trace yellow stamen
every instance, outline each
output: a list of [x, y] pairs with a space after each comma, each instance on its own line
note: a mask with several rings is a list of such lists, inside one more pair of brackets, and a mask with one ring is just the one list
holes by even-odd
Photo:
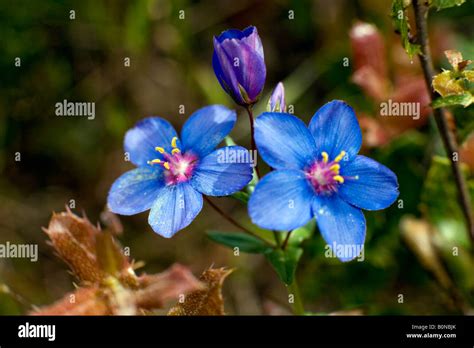
[[155, 159], [151, 161], [148, 161], [148, 163], [153, 164], [157, 164], [161, 163], [161, 160], [159, 159]]
[[331, 166], [330, 165], [329, 169], [337, 174], [338, 174], [340, 169], [340, 165], [339, 164], [335, 164]]
[[173, 153], [173, 155], [177, 153], [180, 153], [180, 149], [176, 148], [173, 148], [171, 152], [172, 155]]
[[346, 152], [345, 151], [341, 151], [341, 152], [334, 160], [334, 162], [338, 162], [342, 160], [346, 154]]
[[327, 152], [322, 152], [321, 154], [323, 158], [323, 162], [326, 163], [328, 162], [329, 158], [329, 156]]
[[177, 137], [173, 137], [171, 143], [172, 148], [176, 148], [177, 146], [177, 139], [178, 139]]
[[344, 178], [342, 176], [338, 175], [337, 175], [332, 178], [342, 184], [343, 182], [344, 184]]
[[170, 166], [168, 162], [164, 162], [163, 165], [168, 171], [170, 168]]
[[161, 153], [161, 154], [165, 153], [165, 149], [162, 147], [155, 147], [155, 150]]

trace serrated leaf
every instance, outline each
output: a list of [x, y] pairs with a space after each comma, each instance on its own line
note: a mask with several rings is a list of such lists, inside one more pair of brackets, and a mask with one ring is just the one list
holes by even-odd
[[196, 279], [188, 268], [175, 263], [172, 267], [161, 273], [150, 275], [146, 274], [139, 277], [137, 286], [129, 287], [119, 282], [116, 278], [110, 277], [99, 283], [84, 287], [79, 287], [75, 291], [65, 294], [63, 298], [50, 305], [44, 306], [31, 312], [32, 315], [100, 315], [143, 314], [144, 310], [149, 311], [161, 308], [169, 300], [178, 298], [182, 295], [205, 288], [204, 284]]
[[222, 289], [223, 283], [227, 276], [233, 272], [233, 270], [221, 268], [217, 269], [210, 269], [206, 271], [200, 276], [199, 280], [206, 285], [205, 289], [194, 291], [186, 296], [183, 303], [179, 303], [168, 312], [168, 315], [173, 316], [192, 316], [215, 315], [224, 315], [224, 303], [222, 293]]
[[450, 95], [445, 97], [440, 97], [433, 101], [432, 103], [432, 107], [435, 108], [447, 107], [460, 105], [464, 107], [467, 107], [473, 103], [474, 103], [474, 97], [471, 93], [467, 92], [466, 93], [454, 95]]
[[450, 95], [461, 94], [465, 92], [465, 90], [461, 79], [457, 79], [453, 71], [447, 70], [441, 73], [434, 76], [432, 83], [433, 87], [441, 96], [445, 97]]
[[139, 288], [134, 293], [135, 301], [138, 308], [149, 310], [160, 308], [169, 300], [179, 298], [180, 295], [187, 294], [198, 290], [202, 290], [207, 287], [196, 278], [188, 267], [179, 264], [175, 264], [163, 272], [150, 275], [146, 274], [139, 277]]
[[438, 10], [438, 11], [444, 9], [456, 6], [459, 6], [463, 4], [467, 0], [431, 0], [430, 3], [430, 5]]
[[242, 233], [229, 233], [214, 231], [208, 232], [208, 237], [215, 242], [223, 245], [228, 247], [232, 249], [238, 247], [241, 251], [249, 253], [265, 253], [271, 251], [273, 248], [262, 240], [248, 234]]
[[53, 247], [61, 259], [68, 264], [71, 269], [79, 280], [87, 282], [94, 282], [99, 281], [104, 278], [105, 274], [98, 264], [96, 256], [95, 243], [96, 236], [100, 234], [100, 230], [89, 222], [88, 218], [81, 218], [69, 211], [57, 214], [54, 212], [49, 223], [48, 228], [43, 229], [50, 239]]
[[392, 4], [391, 15], [395, 29], [401, 36], [402, 44], [405, 50], [411, 59], [412, 59], [414, 55], [421, 54], [421, 47], [417, 44], [413, 44], [410, 40], [410, 26], [407, 15], [405, 9], [406, 7], [403, 0], [393, 0]]
[[469, 81], [470, 82], [474, 83], [474, 70], [466, 70], [465, 72], [464, 70], [464, 75], [465, 79]]
[[289, 285], [293, 283], [294, 278], [297, 265], [303, 253], [303, 250], [304, 249], [292, 246], [288, 246], [286, 250], [275, 249], [265, 255], [267, 259], [271, 264], [275, 270], [281, 280], [287, 285]]

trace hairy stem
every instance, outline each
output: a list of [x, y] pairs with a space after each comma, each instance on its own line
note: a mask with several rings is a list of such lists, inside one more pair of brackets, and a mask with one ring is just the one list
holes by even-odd
[[[446, 110], [442, 108], [433, 109], [434, 117], [443, 142], [444, 147], [450, 160], [452, 170], [455, 180], [457, 188], [459, 201], [465, 218], [469, 236], [473, 244], [474, 242], [474, 219], [472, 211], [471, 202], [465, 179], [461, 171], [458, 161], [453, 161], [453, 155], [458, 152], [458, 145], [455, 137], [448, 124]], [[438, 97], [437, 93], [433, 90], [431, 85], [435, 72], [433, 65], [430, 48], [428, 33], [427, 17], [429, 8], [426, 0], [412, 0], [414, 9], [416, 25], [416, 41], [421, 47], [421, 53], [419, 57], [422, 67], [426, 84], [430, 92], [431, 101]]]
[[296, 279], [294, 279], [292, 283], [287, 287], [288, 293], [288, 295], [292, 295], [293, 297], [293, 301], [294, 301], [292, 306], [293, 308], [293, 313], [296, 315], [304, 315], [305, 313], [304, 307], [303, 304], [300, 293], [299, 287]]
[[[251, 105], [250, 105], [246, 107], [246, 108], [249, 118], [250, 127], [251, 133], [251, 149], [253, 154], [256, 155], [257, 151], [254, 134], [254, 119], [253, 110]], [[257, 172], [257, 176], [260, 180], [260, 174], [258, 166], [258, 163], [256, 163], [255, 168], [256, 174]]]

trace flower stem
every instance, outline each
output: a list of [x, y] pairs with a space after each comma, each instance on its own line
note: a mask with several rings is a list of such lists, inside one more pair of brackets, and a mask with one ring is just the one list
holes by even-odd
[[[248, 105], [246, 108], [249, 118], [251, 133], [251, 147], [252, 153], [256, 155], [256, 151], [257, 151], [254, 134], [254, 119], [252, 105]], [[257, 175], [257, 176], [260, 180], [260, 174], [258, 166], [258, 163], [256, 163], [255, 168]]]
[[[438, 108], [433, 110], [434, 117], [444, 145], [447, 154], [450, 159], [451, 167], [455, 180], [457, 188], [459, 201], [465, 218], [469, 236], [474, 245], [474, 217], [472, 211], [471, 202], [465, 179], [460, 169], [458, 161], [453, 161], [453, 155], [458, 153], [458, 145], [455, 136], [448, 126], [447, 115], [445, 108]], [[431, 100], [437, 99], [438, 95], [432, 88], [432, 81], [435, 74], [430, 49], [428, 33], [427, 17], [429, 10], [429, 6], [426, 0], [412, 0], [414, 9], [416, 26], [416, 41], [421, 47], [421, 53], [419, 56], [424, 75], [425, 81], [430, 92]]]
[[293, 230], [289, 230], [287, 234], [285, 239], [282, 245], [282, 250], [285, 250], [288, 244], [291, 234]]
[[296, 278], [295, 278], [291, 284], [287, 286], [288, 295], [293, 295], [293, 301], [294, 299], [293, 306], [293, 313], [296, 315], [304, 315], [305, 313], [304, 307], [302, 301], [298, 284]]
[[218, 213], [235, 226], [247, 233], [263, 241], [271, 246], [271, 244], [267, 242], [267, 241], [256, 234], [241, 224], [237, 221], [231, 216], [229, 215], [221, 209], [206, 196], [204, 196], [205, 199]]
[[273, 235], [276, 243], [276, 247], [279, 248], [280, 248], [281, 244], [280, 237], [277, 231], [273, 230]]

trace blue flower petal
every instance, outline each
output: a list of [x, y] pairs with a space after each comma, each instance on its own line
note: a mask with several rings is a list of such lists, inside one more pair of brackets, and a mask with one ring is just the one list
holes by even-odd
[[123, 215], [133, 215], [150, 209], [160, 190], [162, 190], [164, 185], [163, 174], [161, 167], [139, 167], [123, 174], [115, 181], [110, 190], [108, 196], [108, 206], [112, 212]]
[[207, 155], [214, 150], [217, 145], [230, 133], [236, 121], [236, 114], [234, 110], [231, 110], [221, 105], [212, 105], [200, 109], [193, 113], [183, 126], [181, 133], [181, 140], [183, 144], [183, 152], [190, 151], [201, 158]]
[[259, 53], [263, 58], [264, 54], [263, 52], [263, 48], [256, 26], [250, 26], [242, 30], [234, 29], [230, 29], [223, 32], [216, 38], [217, 42], [220, 43], [227, 39], [234, 39], [241, 40]]
[[[137, 122], [134, 128], [133, 128], [126, 132], [124, 144], [125, 151], [129, 153], [131, 162], [138, 166], [143, 166], [148, 164], [146, 162], [157, 158], [162, 159], [162, 155], [155, 150], [155, 147], [163, 147], [166, 151], [170, 153], [172, 149], [171, 144], [172, 139], [178, 135], [172, 125], [167, 121], [159, 117], [149, 117]], [[180, 143], [178, 139], [177, 145], [180, 147]]]
[[181, 183], [183, 184], [165, 186], [159, 193], [152, 207], [148, 218], [148, 222], [156, 233], [166, 238], [170, 238], [176, 233], [190, 224], [202, 209], [203, 201], [202, 195], [198, 192], [188, 183]]
[[304, 225], [312, 218], [311, 206], [314, 193], [304, 173], [298, 170], [277, 170], [268, 174], [259, 182], [250, 198], [248, 205], [249, 214], [253, 223], [263, 228], [275, 230], [291, 230]]
[[239, 40], [251, 34], [255, 28], [251, 26], [241, 31], [241, 30], [237, 29], [229, 29], [224, 31], [218, 36], [216, 38], [220, 44], [221, 43], [227, 39], [237, 39]]
[[339, 188], [339, 193], [340, 197], [349, 203], [357, 207], [368, 210], [378, 210], [386, 208], [392, 204], [399, 195], [397, 177], [391, 170], [379, 163], [369, 158], [359, 155], [351, 162], [341, 167], [341, 173], [346, 179], [344, 183]]
[[342, 101], [335, 100], [328, 103], [323, 106], [318, 110], [310, 121], [309, 128], [315, 140], [319, 154], [324, 151], [328, 153], [331, 161], [343, 151], [347, 152], [347, 159], [350, 160], [356, 156], [360, 149], [362, 142], [362, 136], [360, 127], [356, 116], [353, 110], [349, 105]]
[[347, 251], [340, 254], [335, 255], [343, 262], [349, 261], [357, 257], [364, 243], [366, 231], [366, 227], [365, 218], [361, 210], [347, 203], [336, 195], [330, 196], [315, 196], [313, 203], [313, 212], [317, 222], [320, 231], [324, 239], [334, 252], [337, 253], [339, 248]]
[[210, 196], [225, 196], [240, 190], [248, 184], [252, 178], [253, 169], [251, 165], [253, 158], [250, 158], [250, 151], [240, 146], [230, 146], [217, 149], [213, 152], [202, 159], [200, 161], [191, 180], [191, 184], [197, 191]]
[[314, 139], [303, 121], [290, 114], [284, 113], [269, 113], [267, 112], [258, 117], [255, 122], [255, 140], [260, 154], [265, 161], [272, 167], [276, 169], [303, 169], [317, 158], [317, 153]]
[[[248, 41], [233, 39], [229, 39], [219, 43], [217, 39], [214, 39], [214, 47], [213, 64], [216, 75], [221, 85], [234, 99], [238, 104], [253, 104], [258, 98], [264, 86], [266, 75], [266, 68], [263, 56], [250, 45], [254, 45], [259, 40]], [[248, 40], [252, 40], [249, 36]]]
[[[239, 84], [237, 78], [233, 69], [229, 64], [226, 57], [224, 52], [219, 48], [218, 43], [213, 43], [216, 48], [213, 54], [212, 61], [213, 68], [216, 76], [222, 88], [230, 95], [231, 95], [238, 104], [245, 104], [245, 101], [244, 101], [238, 86]], [[220, 58], [218, 57], [217, 52], [219, 52]], [[225, 70], [226, 73], [224, 73], [224, 68]]]

